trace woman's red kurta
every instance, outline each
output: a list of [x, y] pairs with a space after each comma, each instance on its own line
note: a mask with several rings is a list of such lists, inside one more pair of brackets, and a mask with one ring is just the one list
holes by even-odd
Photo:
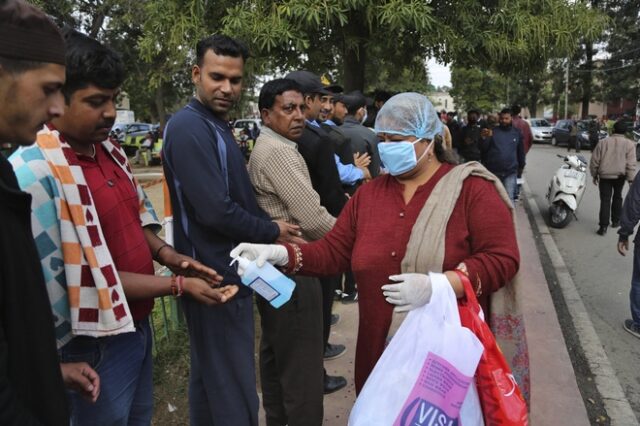
[[[383, 176], [360, 188], [342, 211], [333, 229], [321, 240], [301, 246], [303, 267], [299, 273], [306, 275], [334, 275], [352, 268], [358, 286], [359, 324], [356, 354], [355, 377], [356, 390], [359, 392], [383, 351], [394, 307], [383, 298], [381, 286], [390, 282], [388, 276], [401, 273], [401, 264], [414, 223], [435, 185], [454, 166], [444, 163], [426, 184], [419, 187], [409, 203], [405, 204], [403, 197], [403, 186], [393, 176]], [[460, 262], [465, 262], [474, 287], [481, 283], [483, 308], [487, 308], [488, 296], [513, 278], [519, 266], [519, 253], [511, 214], [492, 183], [477, 176], [465, 179], [461, 193], [447, 225], [443, 271], [455, 269]]]

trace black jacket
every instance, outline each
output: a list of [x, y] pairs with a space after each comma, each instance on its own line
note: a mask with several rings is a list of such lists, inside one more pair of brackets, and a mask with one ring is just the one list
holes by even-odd
[[334, 156], [332, 143], [327, 134], [320, 128], [307, 123], [301, 137], [297, 142], [299, 151], [304, 159], [310, 174], [311, 181], [313, 187], [320, 197], [321, 205], [325, 207], [332, 216], [337, 217], [346, 203], [347, 199], [341, 184]]
[[62, 380], [56, 348], [53, 317], [38, 256], [31, 229], [31, 196], [20, 190], [11, 166], [4, 157], [0, 155], [0, 368], [0, 425], [69, 425], [68, 402]]
[[334, 152], [339, 158], [342, 164], [353, 164], [353, 152], [351, 148], [351, 142], [349, 137], [344, 134], [341, 127], [333, 126], [324, 123], [320, 123], [320, 127], [327, 135], [331, 141]]
[[378, 150], [378, 139], [375, 133], [371, 130], [362, 125], [354, 117], [348, 116], [345, 119], [343, 124], [339, 129], [350, 139], [351, 145], [351, 151], [354, 153], [358, 153], [362, 154], [366, 153], [370, 155], [371, 162], [368, 168], [373, 179], [380, 174], [380, 167], [381, 163]]

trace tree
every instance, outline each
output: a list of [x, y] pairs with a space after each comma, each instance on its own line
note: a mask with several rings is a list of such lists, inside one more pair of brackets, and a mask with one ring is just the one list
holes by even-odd
[[451, 70], [451, 80], [453, 88], [449, 91], [456, 105], [461, 110], [467, 111], [472, 108], [477, 109], [484, 113], [495, 112], [500, 106], [505, 104], [506, 100], [506, 79], [502, 78], [494, 72], [484, 71], [477, 68], [463, 68], [454, 66]]
[[364, 89], [366, 70], [372, 66], [371, 59], [375, 52], [387, 55], [395, 53], [410, 63], [417, 57], [433, 56], [445, 63], [456, 61], [465, 66], [473, 65], [502, 67], [506, 70], [527, 69], [533, 60], [544, 62], [553, 55], [564, 55], [574, 50], [579, 35], [589, 39], [600, 34], [606, 23], [605, 17], [595, 13], [580, 1], [558, 0], [513, 0], [509, 1], [435, 0], [428, 3], [422, 0], [288, 0], [280, 1], [258, 0], [245, 0], [229, 9], [223, 21], [226, 32], [239, 35], [249, 42], [259, 54], [289, 52], [303, 65], [310, 52], [323, 49], [324, 45], [316, 43], [319, 38], [329, 34], [340, 49], [338, 62], [346, 89]]
[[607, 4], [607, 12], [616, 26], [607, 35], [607, 51], [609, 56], [596, 73], [597, 77], [603, 82], [603, 90], [606, 100], [617, 101], [621, 99], [630, 99], [638, 101], [640, 97], [640, 7], [639, 1], [617, 0], [609, 0]]

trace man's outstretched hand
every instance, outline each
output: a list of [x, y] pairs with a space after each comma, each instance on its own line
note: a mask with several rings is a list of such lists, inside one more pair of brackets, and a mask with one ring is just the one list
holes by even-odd
[[171, 270], [174, 274], [189, 277], [195, 277], [200, 278], [206, 281], [210, 284], [216, 285], [220, 285], [222, 281], [222, 277], [213, 269], [188, 256], [179, 253], [172, 247], [168, 246], [160, 252], [158, 261]]

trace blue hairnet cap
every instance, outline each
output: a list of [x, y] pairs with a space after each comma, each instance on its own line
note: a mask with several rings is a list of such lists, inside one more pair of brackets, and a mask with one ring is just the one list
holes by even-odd
[[437, 113], [432, 104], [427, 97], [418, 93], [409, 92], [398, 94], [392, 97], [385, 103], [377, 114], [374, 129], [376, 133], [398, 134], [399, 135], [414, 136], [431, 140], [437, 135], [441, 134], [443, 129], [443, 125]]

